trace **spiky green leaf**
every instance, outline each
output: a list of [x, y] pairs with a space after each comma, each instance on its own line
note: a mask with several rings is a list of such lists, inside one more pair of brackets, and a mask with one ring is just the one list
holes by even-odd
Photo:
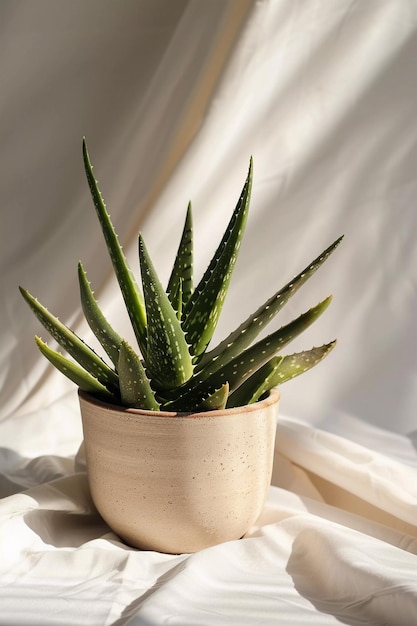
[[83, 153], [85, 172], [96, 211], [103, 233], [109, 253], [114, 269], [138, 343], [143, 355], [146, 355], [146, 317], [142, 295], [122, 249], [97, 183], [93, 173], [93, 169], [90, 160], [86, 142], [84, 137], [83, 144]]
[[204, 352], [213, 335], [227, 292], [246, 224], [251, 192], [253, 163], [251, 158], [248, 174], [241, 195], [221, 241], [207, 269], [185, 308], [183, 316], [183, 326], [193, 355], [198, 356]]
[[258, 335], [271, 321], [294, 294], [321, 266], [338, 246], [342, 240], [343, 236], [337, 239], [304, 269], [288, 283], [271, 297], [250, 316], [233, 332], [222, 341], [212, 350], [205, 353], [200, 361], [196, 366], [196, 373], [209, 365], [207, 371], [211, 373], [223, 366], [250, 345]]
[[167, 293], [175, 309], [178, 311], [176, 304], [176, 295], [181, 288], [182, 297], [181, 300], [183, 307], [187, 304], [193, 292], [193, 236], [192, 213], [191, 203], [189, 203], [187, 210], [185, 223], [171, 274], [168, 282]]
[[116, 368], [118, 367], [120, 345], [122, 344], [122, 339], [109, 323], [99, 307], [92, 290], [85, 271], [81, 263], [78, 264], [78, 274], [79, 280], [81, 301], [84, 314], [89, 325], [94, 334], [97, 338]]
[[171, 401], [171, 405], [175, 411], [178, 406], [185, 406], [187, 410], [192, 410], [198, 405], [208, 390], [215, 390], [227, 382], [231, 393], [236, 389], [248, 378], [274, 356], [282, 348], [312, 324], [327, 308], [333, 298], [330, 296], [310, 309], [291, 322], [261, 340], [238, 355], [224, 366], [208, 375], [205, 370], [199, 371], [183, 389], [183, 393]]
[[127, 342], [123, 341], [120, 346], [120, 350], [118, 366], [121, 400], [123, 406], [127, 406], [157, 411], [159, 410], [160, 406], [156, 399], [143, 366], [139, 357]]
[[174, 293], [169, 295], [170, 300], [179, 320], [181, 320], [183, 307], [182, 292], [182, 280], [180, 280], [176, 288]]
[[196, 408], [196, 412], [207, 411], [221, 410], [226, 407], [229, 391], [229, 385], [226, 383], [212, 393], [207, 396]]
[[20, 287], [21, 293], [26, 301], [45, 328], [58, 343], [63, 348], [86, 370], [113, 394], [118, 395], [118, 376], [103, 360], [99, 355], [83, 341], [71, 330], [52, 314], [26, 290]]
[[230, 395], [227, 404], [227, 408], [242, 406], [255, 402], [264, 394], [271, 389], [305, 372], [315, 366], [327, 356], [337, 343], [334, 341], [319, 347], [315, 347], [309, 350], [289, 355], [274, 357], [262, 367], [258, 370]]
[[97, 379], [93, 377], [85, 370], [80, 367], [75, 363], [60, 353], [49, 347], [40, 337], [36, 336], [35, 340], [41, 353], [49, 360], [51, 364], [73, 382], [82, 390], [93, 394], [104, 400], [117, 402], [118, 398], [111, 394]]
[[141, 234], [139, 240], [139, 253], [143, 290], [148, 321], [147, 336], [148, 347], [146, 357], [146, 365], [157, 385], [164, 389], [171, 389], [181, 385], [191, 377], [193, 370], [193, 366], [187, 342], [179, 320], [159, 279], [148, 253]]

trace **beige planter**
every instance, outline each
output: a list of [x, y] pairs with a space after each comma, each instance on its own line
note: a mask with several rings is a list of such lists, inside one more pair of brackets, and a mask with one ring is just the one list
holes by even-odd
[[188, 553], [225, 541], [241, 538], [253, 524], [262, 510], [271, 479], [279, 393], [274, 389], [266, 400], [241, 408], [193, 414], [143, 411], [104, 404], [83, 392], [79, 393], [85, 443], [88, 476], [92, 497], [99, 512], [112, 529], [129, 544], [139, 548], [171, 553]]

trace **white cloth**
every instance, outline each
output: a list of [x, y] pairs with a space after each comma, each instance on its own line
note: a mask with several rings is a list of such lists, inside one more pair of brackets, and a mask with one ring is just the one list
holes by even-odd
[[[151, 0], [71, 0], [4, 0], [1, 4], [0, 191], [1, 203], [0, 290], [0, 626], [150, 625], [168, 623], [182, 626], [328, 624], [413, 626], [417, 621], [416, 469], [417, 337], [414, 326], [417, 311], [416, 114], [417, 5], [409, 0], [353, 2], [269, 0]], [[265, 511], [246, 538], [191, 555], [170, 556], [127, 548], [95, 513], [88, 491], [81, 450], [82, 434], [75, 389], [37, 353], [32, 337], [43, 332], [16, 290], [20, 283], [90, 342], [91, 336], [80, 314], [75, 263], [81, 258], [104, 311], [127, 339], [132, 334], [113, 278], [82, 170], [81, 138], [86, 135], [97, 178], [132, 267], [137, 270], [137, 232], [141, 229], [161, 277], [167, 279], [189, 199], [193, 201], [196, 242], [196, 277], [202, 274], [233, 208], [253, 154], [255, 170], [251, 212], [244, 242], [216, 337], [223, 336], [343, 232], [346, 239], [334, 255], [279, 316], [281, 324], [333, 292], [335, 299], [323, 318], [290, 346], [295, 350], [338, 338], [339, 345], [319, 367], [283, 386], [273, 481]]]
[[247, 537], [190, 555], [173, 556], [129, 549], [111, 532], [95, 511], [88, 492], [81, 451], [75, 464], [68, 458], [49, 455], [28, 460], [11, 454], [3, 459], [2, 492], [13, 494], [0, 502], [1, 556], [0, 623], [6, 625], [163, 624], [194, 625], [259, 624], [362, 624], [412, 626], [417, 618], [417, 524], [416, 454], [408, 438], [399, 435], [397, 443], [403, 447], [403, 457], [393, 458], [296, 420], [281, 417], [278, 426], [273, 483], [264, 512]]

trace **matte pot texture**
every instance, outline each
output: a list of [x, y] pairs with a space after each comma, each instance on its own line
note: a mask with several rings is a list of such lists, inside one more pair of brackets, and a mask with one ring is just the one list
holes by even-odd
[[279, 396], [279, 392], [274, 389], [265, 400], [244, 407], [199, 413], [174, 413], [127, 409], [101, 402], [84, 392], [79, 393], [85, 445], [88, 479], [93, 500], [100, 514], [116, 534], [129, 544], [138, 548], [169, 553], [190, 553], [222, 542], [241, 538], [255, 522], [263, 507], [271, 480]]

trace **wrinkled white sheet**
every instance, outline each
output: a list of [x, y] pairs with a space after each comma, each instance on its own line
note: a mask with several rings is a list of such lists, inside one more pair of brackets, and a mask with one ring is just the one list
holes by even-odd
[[[141, 0], [109, 1], [4, 0], [0, 5], [0, 138], [1, 247], [0, 252], [0, 626], [41, 626], [178, 624], [182, 626], [328, 624], [413, 626], [417, 621], [417, 427], [417, 338], [414, 321], [417, 313], [416, 112], [417, 4], [404, 0], [393, 2], [234, 0]], [[123, 335], [131, 333], [110, 269], [82, 171], [81, 138], [86, 134], [95, 171], [121, 240], [135, 269], [137, 231], [142, 230], [162, 278], [167, 278], [189, 199], [193, 202], [197, 243], [196, 276], [204, 269], [239, 194], [251, 153], [255, 162], [252, 214], [217, 336], [222, 336], [343, 232], [344, 244], [284, 311], [281, 323], [333, 292], [335, 299], [323, 318], [293, 345], [294, 350], [338, 337], [339, 345], [319, 367], [283, 387], [273, 481], [264, 513], [246, 538], [191, 555], [172, 556], [134, 550], [123, 545], [96, 514], [88, 493], [82, 449], [82, 434], [75, 389], [39, 356], [32, 338], [42, 331], [16, 290], [20, 283], [90, 341], [79, 311], [76, 264], [81, 258], [104, 310]]]
[[[279, 418], [273, 482], [263, 514], [246, 538], [189, 555], [169, 555], [133, 550], [122, 544], [95, 512], [89, 495], [81, 450], [75, 462], [69, 458], [47, 455], [28, 460], [11, 453], [2, 459], [1, 491], [12, 494], [0, 502], [1, 556], [0, 623], [13, 625], [158, 624], [196, 625], [241, 624], [363, 624], [411, 626], [417, 617], [417, 491], [416, 486], [417, 454], [410, 438], [396, 437], [396, 458], [293, 419]], [[387, 439], [387, 432], [361, 425], [361, 438]]]

